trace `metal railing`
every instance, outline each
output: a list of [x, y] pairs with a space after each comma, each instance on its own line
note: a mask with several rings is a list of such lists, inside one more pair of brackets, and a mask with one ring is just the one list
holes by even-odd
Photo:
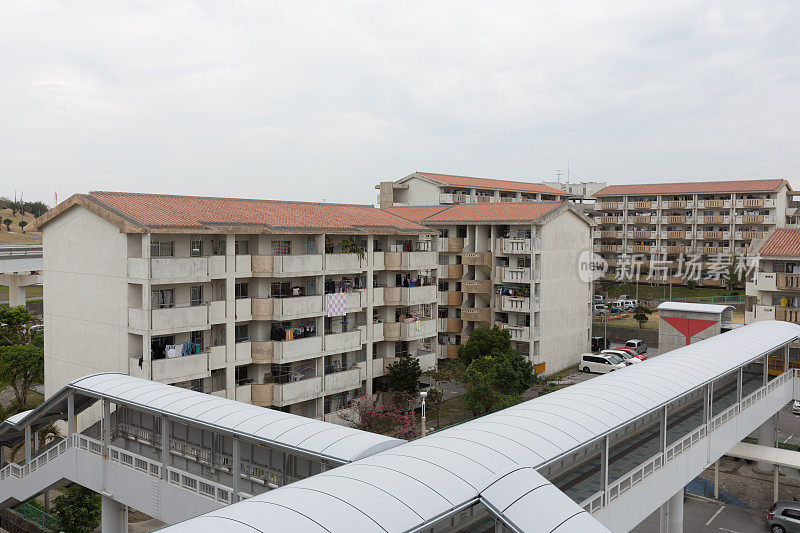
[[26, 502], [19, 506], [10, 510], [28, 521], [33, 523], [40, 527], [41, 529], [49, 531], [60, 531], [60, 523], [58, 519], [36, 506]]

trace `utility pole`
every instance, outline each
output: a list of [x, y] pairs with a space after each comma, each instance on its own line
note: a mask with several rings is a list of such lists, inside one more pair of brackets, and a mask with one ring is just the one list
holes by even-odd
[[426, 403], [427, 391], [421, 391], [420, 396], [422, 400], [421, 403], [421, 435], [422, 437], [426, 436]]

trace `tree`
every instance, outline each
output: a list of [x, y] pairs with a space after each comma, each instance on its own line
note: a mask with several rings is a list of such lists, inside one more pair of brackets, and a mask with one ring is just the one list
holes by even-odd
[[510, 406], [520, 402], [525, 391], [532, 386], [535, 381], [535, 376], [532, 363], [520, 354], [515, 352], [511, 354], [481, 357], [473, 360], [463, 373], [463, 381], [467, 391], [464, 398], [474, 416], [481, 416]]
[[34, 385], [43, 382], [44, 376], [44, 361], [43, 350], [39, 347], [27, 345], [0, 346], [0, 382], [10, 385], [13, 389], [15, 394], [15, 401], [22, 405], [27, 405], [27, 395]]
[[10, 231], [10, 226], [13, 222], [13, 220], [9, 218], [6, 218], [1, 222], [5, 225], [7, 229], [7, 231]]
[[73, 485], [67, 489], [63, 495], [58, 497], [54, 501], [54, 514], [58, 518], [61, 530], [67, 533], [76, 533], [91, 532], [99, 526], [101, 515], [101, 498], [99, 494], [79, 485]]
[[396, 361], [387, 367], [387, 383], [390, 390], [397, 393], [413, 398], [419, 390], [419, 380], [422, 374], [418, 359], [412, 357], [408, 354], [403, 354]]
[[736, 257], [734, 255], [733, 261], [728, 266], [726, 272], [722, 274], [722, 277], [728, 290], [733, 291], [741, 285], [743, 278], [737, 263]]
[[497, 325], [491, 329], [479, 328], [474, 330], [465, 344], [459, 348], [458, 352], [460, 360], [466, 369], [476, 358], [488, 356], [498, 356], [516, 353], [511, 344], [510, 335], [510, 331], [501, 329]]
[[425, 373], [431, 380], [431, 385], [427, 392], [426, 404], [434, 406], [436, 415], [436, 428], [440, 427], [441, 423], [440, 415], [441, 407], [444, 397], [444, 392], [441, 385], [445, 382], [450, 382], [455, 380], [457, 376], [456, 372], [451, 370], [449, 366], [444, 366], [441, 362], [438, 368]]
[[33, 321], [33, 319], [25, 306], [19, 306], [17, 307], [0, 307], [0, 346], [23, 345], [30, 343], [31, 334], [30, 327]]
[[643, 305], [639, 305], [633, 309], [633, 317], [637, 322], [640, 329], [644, 327], [642, 326], [648, 321], [648, 317], [653, 311], [653, 310]]
[[18, 222], [18, 225], [24, 234], [24, 229], [28, 224], [26, 221], [22, 220]]
[[354, 428], [393, 437], [407, 439], [415, 436], [416, 424], [416, 419], [413, 412], [404, 410], [395, 405], [385, 405], [378, 402], [376, 395], [360, 396], [353, 401], [350, 410], [342, 413], [340, 417], [352, 424]]
[[43, 202], [39, 201], [34, 202], [24, 202], [24, 208], [33, 215], [38, 218], [39, 217], [49, 210], [49, 206]]

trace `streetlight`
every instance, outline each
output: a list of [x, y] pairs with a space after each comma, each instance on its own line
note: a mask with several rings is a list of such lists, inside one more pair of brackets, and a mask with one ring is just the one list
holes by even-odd
[[426, 433], [426, 403], [427, 391], [420, 391], [421, 403], [421, 436], [425, 437]]

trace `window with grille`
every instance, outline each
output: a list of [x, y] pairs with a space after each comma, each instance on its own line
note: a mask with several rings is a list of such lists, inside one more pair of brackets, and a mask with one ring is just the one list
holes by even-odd
[[151, 257], [174, 257], [174, 241], [157, 241], [155, 242], [151, 242], [150, 247], [150, 251]]
[[202, 256], [202, 241], [199, 239], [192, 239], [190, 247], [190, 255], [193, 257], [197, 257]]
[[198, 306], [203, 304], [202, 290], [202, 286], [190, 286], [190, 301], [192, 306]]
[[273, 255], [290, 255], [291, 251], [291, 241], [271, 241]]

